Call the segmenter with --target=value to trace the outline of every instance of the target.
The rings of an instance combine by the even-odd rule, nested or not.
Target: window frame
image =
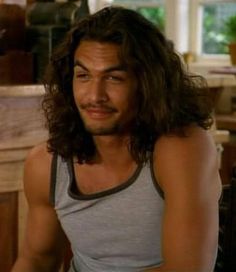
[[[229,3],[236,2],[235,0],[188,0],[190,1],[189,6],[190,6],[189,27],[190,28],[189,35],[189,52],[193,52],[196,58],[196,63],[199,63],[213,65],[226,66],[231,65],[230,60],[230,58],[228,54],[203,54],[201,51],[201,42],[202,32],[201,25],[203,13],[203,9],[202,5],[205,4],[210,4]]]

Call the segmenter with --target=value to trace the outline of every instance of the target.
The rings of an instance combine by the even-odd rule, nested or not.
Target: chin
[[[91,135],[95,136],[99,136],[112,135],[117,134],[119,133],[119,129],[116,127],[111,127],[107,128],[103,127],[99,128],[95,128],[87,127],[86,129]]]
[[[87,131],[89,133],[94,136],[118,135],[125,134],[130,131],[130,123],[127,123],[115,121],[105,124],[97,124],[93,124],[85,123],[85,128]]]
[[[115,124],[108,126],[96,126],[98,127],[92,126],[86,126],[85,129],[93,136],[105,136],[120,135],[125,134],[130,131],[129,130],[128,127],[120,124],[115,123],[117,124]]]

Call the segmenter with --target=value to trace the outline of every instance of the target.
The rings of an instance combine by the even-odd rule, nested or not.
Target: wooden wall
[[[25,220],[27,212],[27,207],[23,191],[23,171],[24,161],[29,149],[36,144],[46,139],[47,135],[46,130],[44,129],[42,112],[39,110],[43,92],[43,86],[6,86],[0,88],[0,271],[9,272],[11,267],[17,256],[18,249],[21,245],[25,224]]]

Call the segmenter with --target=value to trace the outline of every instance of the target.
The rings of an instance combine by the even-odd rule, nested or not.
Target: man
[[[207,129],[211,124],[211,109],[206,89],[203,80],[189,75],[184,71],[180,59],[158,29],[136,12],[118,7],[108,7],[82,20],[70,33],[65,41],[53,56],[45,83],[46,93],[43,104],[49,130],[48,142],[34,148],[30,153],[25,163],[25,191],[29,204],[29,210],[26,235],[22,251],[12,271],[16,272],[49,271],[57,271],[63,257],[66,239],[70,242],[73,254],[70,270],[84,272],[95,271],[108,272],[150,271],[205,272],[213,270],[216,256],[218,231],[218,202],[221,190],[221,184],[218,173],[216,148]]]

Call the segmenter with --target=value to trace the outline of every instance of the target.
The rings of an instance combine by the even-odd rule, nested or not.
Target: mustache
[[[96,104],[89,103],[85,104],[80,104],[80,108],[84,110],[90,110],[88,109],[94,110],[92,109],[97,110],[98,110],[110,112],[117,112],[117,109],[114,107],[102,104]]]

